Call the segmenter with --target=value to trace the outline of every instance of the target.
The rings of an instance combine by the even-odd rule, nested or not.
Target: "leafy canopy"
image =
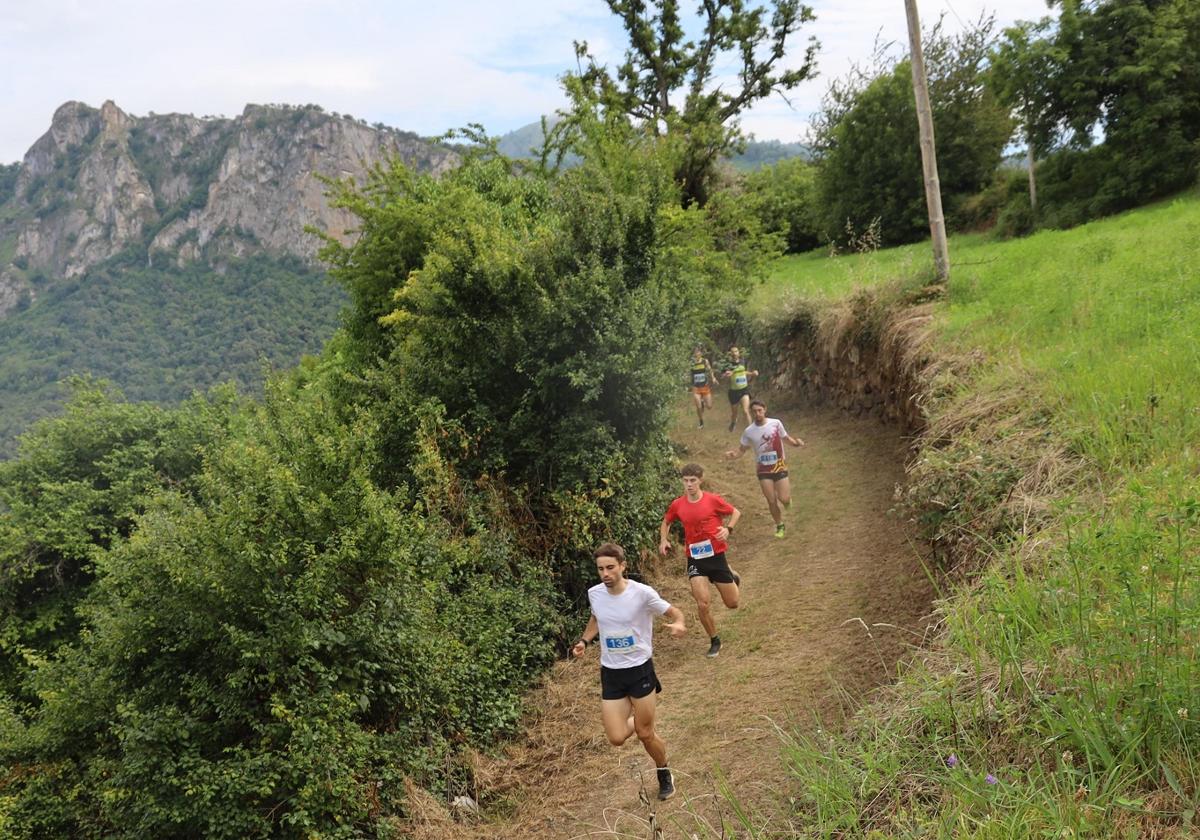
[[[684,205],[704,204],[710,195],[715,164],[738,147],[742,136],[737,117],[753,103],[774,93],[785,94],[815,73],[816,39],[810,37],[800,62],[788,67],[788,40],[814,18],[812,9],[796,0],[772,0],[769,7],[753,6],[740,0],[705,0],[698,4],[699,36],[692,38],[677,0],[605,0],[610,10],[620,18],[629,42],[623,63],[614,72],[596,62],[584,41],[575,45],[582,69],[565,77],[567,88],[588,92],[606,110],[626,116],[654,136],[677,136],[679,159],[675,167]],[[721,73],[728,62],[736,67],[730,80]]]

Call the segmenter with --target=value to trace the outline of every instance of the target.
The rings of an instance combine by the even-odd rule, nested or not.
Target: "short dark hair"
[[[750,401],[749,405],[752,409],[755,406],[760,406],[766,409],[766,404],[762,400],[757,399]]]
[[[621,563],[626,563],[625,550],[618,544],[610,542],[605,542],[596,548],[593,555],[594,559],[602,557],[614,557]]]
[[[698,478],[702,478],[704,473],[703,467],[696,463],[689,463],[680,468],[680,476],[683,477],[693,476]]]

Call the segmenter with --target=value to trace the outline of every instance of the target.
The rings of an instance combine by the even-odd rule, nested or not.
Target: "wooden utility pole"
[[[913,83],[919,127],[925,189],[937,279],[945,283],[949,277],[949,257],[937,166],[933,123],[921,42],[921,33],[916,0],[905,0],[910,43]]]

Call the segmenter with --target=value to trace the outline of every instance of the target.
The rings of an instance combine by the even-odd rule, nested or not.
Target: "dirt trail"
[[[656,632],[655,661],[664,689],[659,705],[659,730],[666,740],[680,795],[658,804],[652,764],[635,738],[618,750],[606,744],[599,717],[597,652],[593,647],[581,660],[559,663],[535,698],[528,731],[503,762],[481,761],[478,773],[485,814],[481,825],[428,825],[429,836],[471,838],[692,837],[704,822],[720,836],[719,821],[733,818],[720,791],[723,785],[764,820],[781,813],[779,799],[788,795],[787,772],[776,727],[814,728],[819,720],[836,721],[872,687],[892,679],[898,659],[923,632],[932,594],[916,547],[901,524],[887,514],[896,482],[901,481],[904,444],[897,433],[872,419],[854,419],[834,410],[771,411],[808,446],[788,452],[794,503],[785,515],[788,537],[775,540],[772,522],[753,475],[751,455],[727,463],[721,453],[736,446],[739,432],[726,432],[727,408],[720,399],[703,430],[694,429],[694,415],[682,414],[674,439],[686,447],[684,460],[700,462],[706,468],[705,485],[744,511],[728,556],[743,578],[743,607],[725,611],[714,591],[714,615],[725,646],[717,659],[706,659],[707,641],[688,591],[680,555],[655,562],[645,579],[685,611],[690,633],[680,641]]]

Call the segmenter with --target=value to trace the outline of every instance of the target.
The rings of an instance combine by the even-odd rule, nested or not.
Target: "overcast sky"
[[[131,115],[176,112],[234,116],[248,103],[311,104],[430,136],[470,122],[482,122],[490,133],[501,134],[528,123],[563,104],[557,77],[574,66],[573,39],[587,40],[596,56],[614,64],[623,50],[623,35],[601,0],[454,0],[439,3],[391,0],[0,0],[0,162],[17,161],[48,127],[55,108],[73,99],[98,107],[109,98]],[[742,122],[761,139],[800,140],[829,80],[844,75],[852,61],[868,57],[877,35],[902,41],[906,36],[903,0],[816,1],[811,3],[818,18],[796,38],[792,61],[799,63],[808,34],[820,39],[819,77],[791,93],[791,107],[778,97],[759,103]],[[920,0],[923,24],[945,12],[948,26],[955,29],[996,7],[1000,25],[1047,14],[1044,0]]]

